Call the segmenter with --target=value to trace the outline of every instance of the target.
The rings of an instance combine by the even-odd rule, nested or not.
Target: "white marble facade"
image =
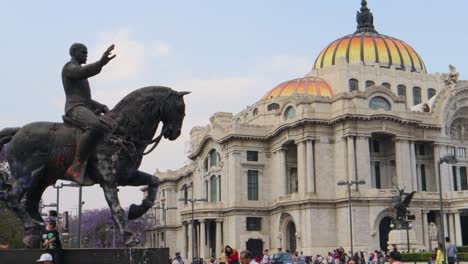
[[[154,209],[157,224],[147,232],[147,247],[163,246],[165,238],[172,256],[178,250],[186,258],[197,256],[207,258],[214,253],[218,256],[224,244],[240,249],[270,249],[273,253],[278,248],[303,251],[306,255],[324,253],[340,246],[349,248],[349,219],[346,187],[336,186],[337,181],[363,179],[367,184],[352,188],[353,203],[354,243],[355,249],[371,250],[380,249],[395,216],[391,208],[391,197],[397,194],[396,186],[404,187],[407,192],[418,191],[410,209],[417,219],[412,223],[418,243],[428,249],[435,246],[429,242],[429,222],[439,225],[438,190],[442,188],[445,208],[445,230],[456,245],[468,244],[468,191],[466,170],[468,163],[466,152],[468,137],[464,127],[468,122],[468,81],[460,80],[449,85],[444,79],[446,75],[402,70],[392,66],[353,64],[342,61],[324,68],[313,68],[306,77],[318,77],[327,82],[334,94],[330,96],[320,96],[313,92],[301,93],[298,89],[287,96],[275,96],[258,101],[240,113],[214,113],[208,126],[192,128],[189,154],[190,164],[175,171],[155,172],[162,180],[155,206],[177,206],[178,210],[168,210],[165,237],[162,210]],[[208,202],[199,202],[194,205],[195,233],[195,245],[192,253],[191,204],[178,200],[182,197],[191,198],[207,198]],[[457,164],[441,164],[442,187],[437,184],[437,160],[448,153],[457,155]],[[421,88],[420,104],[414,105],[412,86]],[[358,79],[358,90],[350,91],[350,79]],[[406,96],[401,96],[398,88],[402,83],[407,87]],[[376,110],[369,107],[375,97],[380,98]],[[376,84],[366,88],[364,83],[369,80]],[[435,90],[435,95],[429,99],[429,88]]]

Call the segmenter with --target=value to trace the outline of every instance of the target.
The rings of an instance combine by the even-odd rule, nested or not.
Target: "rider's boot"
[[[92,129],[85,132],[80,138],[74,160],[71,166],[67,169],[65,177],[82,184],[84,181],[84,176],[87,165],[87,161],[90,155],[94,150],[96,145],[103,139],[105,133]]]

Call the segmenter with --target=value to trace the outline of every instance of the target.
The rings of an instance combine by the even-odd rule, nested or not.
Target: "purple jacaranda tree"
[[[118,228],[114,228],[114,222],[112,221],[109,209],[105,208],[101,209],[87,210],[83,212],[82,217],[81,231],[82,245],[83,248],[112,248],[115,240],[115,247],[126,247],[122,237],[118,234]],[[127,227],[141,242],[139,246],[144,245],[145,231],[151,226],[151,221],[145,215],[140,218],[135,220],[129,221]],[[77,217],[73,217],[71,224],[71,239],[76,236],[78,221]]]

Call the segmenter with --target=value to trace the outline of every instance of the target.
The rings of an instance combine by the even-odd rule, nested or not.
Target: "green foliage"
[[[10,210],[8,210],[3,202],[0,202],[0,244],[8,244],[10,248],[22,248],[23,246],[22,240],[23,236],[23,227],[21,223],[14,215]]]
[[[403,262],[411,262],[415,261],[420,262],[426,262],[431,259],[432,252],[421,252],[419,253],[401,253]]]
[[[467,252],[468,254],[468,246],[461,246],[457,247],[458,252]]]
[[[426,262],[430,260],[431,258],[432,253],[430,252],[423,252],[419,253],[402,253],[402,261],[405,262],[415,262],[413,261],[420,262]],[[460,262],[461,261],[468,261],[468,252],[461,252],[459,251],[457,255]],[[465,247],[465,251],[466,249],[468,247]]]

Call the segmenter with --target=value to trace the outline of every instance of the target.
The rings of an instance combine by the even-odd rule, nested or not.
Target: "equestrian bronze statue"
[[[46,188],[54,184],[58,180],[72,181],[84,186],[99,184],[103,191],[114,221],[119,231],[129,246],[134,243],[133,236],[126,226],[128,220],[139,218],[153,206],[160,180],[156,176],[138,170],[144,154],[152,152],[163,137],[172,141],[179,137],[185,113],[185,106],[183,96],[190,92],[178,92],[166,87],[151,86],[138,89],[125,96],[111,111],[104,105],[92,100],[88,78],[98,74],[100,69],[116,56],[111,54],[113,45],[106,51],[98,62],[86,65],[87,49],[83,44],[73,44],[70,50],[71,60],[63,67],[62,78],[66,96],[64,123],[42,122],[31,123],[19,128],[6,128],[0,131],[0,200],[4,201],[8,208],[13,211],[23,224],[25,231],[24,244],[30,248],[37,248],[40,244],[41,226],[35,223],[44,221],[39,212],[39,203]],[[127,216],[120,204],[117,193],[117,186],[142,186],[147,185],[148,194],[139,205],[131,204]],[[161,122],[160,134],[155,137]]]

